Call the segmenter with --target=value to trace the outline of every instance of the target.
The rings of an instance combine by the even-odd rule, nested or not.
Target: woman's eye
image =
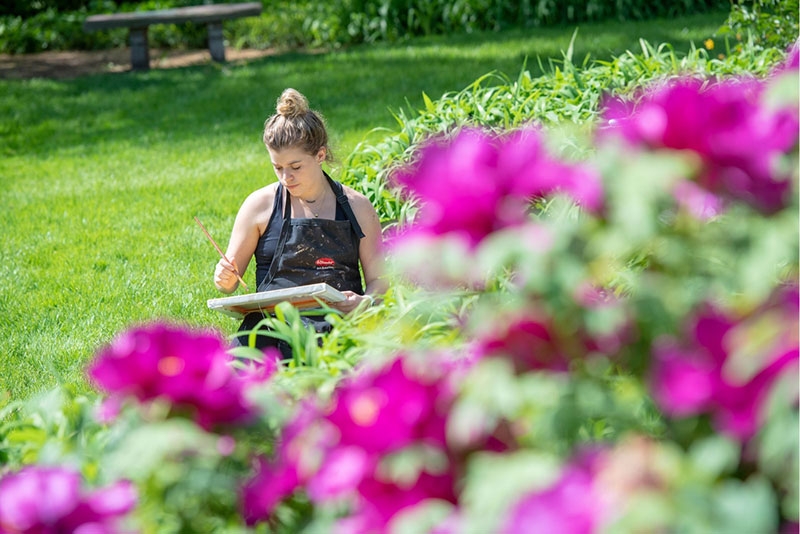
[[[301,168],[298,166],[296,167],[292,167],[291,169],[295,171],[297,171]]]

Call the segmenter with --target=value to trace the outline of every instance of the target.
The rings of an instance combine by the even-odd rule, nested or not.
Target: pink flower
[[[88,369],[89,376],[99,387],[117,397],[134,397],[143,403],[158,398],[167,399],[177,412],[189,412],[198,423],[206,429],[221,424],[245,421],[255,415],[255,409],[247,400],[245,394],[249,386],[269,378],[275,372],[275,365],[269,363],[240,377],[232,369],[223,339],[212,333],[195,331],[167,324],[153,324],[128,330],[98,353]]]
[[[418,474],[415,480],[407,484],[400,484],[396,481],[383,479],[377,472],[371,476],[365,477],[359,486],[359,493],[361,500],[358,514],[363,516],[374,526],[370,531],[384,531],[386,526],[396,514],[405,509],[414,506],[427,499],[436,499],[456,503],[455,485],[452,473],[432,473],[423,471]]]
[[[335,436],[322,419],[322,414],[313,402],[308,401],[300,404],[291,420],[284,427],[272,459],[260,457],[255,460],[254,472],[241,488],[239,497],[242,514],[249,525],[253,525],[270,517],[280,502],[292,495],[297,488],[308,483],[309,479],[321,469],[333,445]]]
[[[524,496],[511,510],[508,518],[502,530],[503,534],[536,534],[550,532],[562,534],[588,534],[597,531],[604,514],[602,496],[596,488],[595,479],[597,458],[579,459],[565,467],[559,479],[547,488]]]
[[[30,466],[6,475],[0,481],[0,529],[4,532],[73,532],[83,529],[93,532],[114,534],[120,532],[120,520],[135,507],[137,498],[135,488],[128,481],[121,481],[107,487],[89,491],[82,491],[80,474],[70,468]]]
[[[583,359],[601,353],[612,356],[633,337],[631,321],[624,306],[624,301],[583,283],[576,290],[573,296],[576,302],[582,309],[576,309],[569,315],[574,323],[563,320],[557,322],[538,309],[530,308],[499,315],[484,326],[486,331],[476,335],[472,351],[476,358],[498,357],[510,359],[517,373],[540,370],[559,372],[567,372],[572,361],[576,359]],[[602,323],[610,325],[601,330],[597,327],[590,328],[585,319],[587,314],[609,314],[610,318]]]
[[[365,369],[350,380],[345,381],[337,391],[331,411],[325,418],[339,431],[339,446],[355,445],[370,453],[382,454],[398,450],[415,442],[423,441],[439,445],[444,444],[444,424],[446,415],[436,403],[440,384],[436,379],[430,380],[418,373],[400,357],[390,365],[377,371]]]
[[[686,340],[682,343],[672,339],[662,339],[654,346],[654,361],[651,373],[652,393],[664,412],[674,417],[683,417],[710,412],[716,427],[725,433],[744,442],[752,437],[763,423],[763,406],[775,381],[784,373],[797,366],[798,358],[798,339],[797,334],[798,312],[797,287],[783,289],[767,305],[744,317],[730,316],[710,306],[699,313],[689,326]]]
[[[110,398],[103,399],[99,405],[94,409],[94,416],[96,421],[102,424],[110,424],[114,422],[119,415],[122,407],[122,400],[118,397],[108,397]]]
[[[242,514],[247,524],[252,525],[269,517],[280,502],[292,494],[299,485],[299,481],[296,469],[290,464],[280,461],[272,463],[263,458],[258,458],[256,473],[245,484],[241,490],[240,501],[242,509]]]
[[[641,96],[636,103],[613,100],[606,103],[603,116],[610,126],[602,131],[602,136],[618,136],[633,144],[655,149],[687,150],[696,153],[702,161],[702,170],[696,181],[710,192],[745,202],[765,213],[774,213],[787,205],[791,198],[791,170],[779,170],[778,159],[796,146],[798,138],[798,118],[796,109],[772,110],[760,103],[764,85],[756,80],[726,80],[706,85],[702,80],[682,79],[667,83]]]
[[[703,221],[707,221],[721,214],[723,210],[723,204],[720,197],[704,189],[691,181],[682,180],[675,184],[673,193],[678,205],[696,219]]]
[[[568,370],[569,359],[555,338],[552,327],[547,320],[532,315],[508,319],[502,322],[509,323],[504,327],[499,326],[490,333],[476,341],[475,352],[482,357],[502,357],[509,358],[514,364],[516,372],[521,373],[533,370],[547,370],[564,372]]]
[[[453,234],[462,235],[474,246],[496,230],[520,225],[526,222],[529,203],[532,198],[564,193],[589,210],[598,210],[602,202],[602,192],[598,176],[588,169],[557,161],[546,154],[538,132],[531,129],[517,131],[505,137],[498,137],[477,129],[462,130],[450,143],[440,139],[429,142],[421,149],[418,163],[397,173],[393,179],[422,201],[415,223],[415,232],[434,235]]]
[[[800,41],[796,41],[792,46],[790,46],[787,52],[787,57],[783,64],[776,68],[774,72],[779,73],[794,70],[798,70],[800,67]]]
[[[544,148],[539,130],[529,128],[514,131],[500,139],[497,147],[498,159],[496,173],[506,183],[508,198],[520,197],[524,199],[547,197],[556,194],[566,194],[586,210],[596,212],[602,208],[603,200],[603,192],[599,176],[593,169],[581,165],[565,163],[549,156]]]
[[[309,497],[315,502],[319,503],[343,499],[351,497],[364,477],[375,468],[375,459],[361,448],[354,446],[335,447],[326,457],[325,461],[320,469],[310,480],[307,487]]]
[[[662,407],[672,416],[683,417],[696,414],[709,408],[712,403],[716,386],[717,365],[705,351],[684,351],[674,342],[663,340],[655,345],[653,376],[651,391]]]
[[[338,439],[325,461],[334,461],[314,475],[309,483],[310,495],[321,499],[348,494],[359,523],[380,530],[400,511],[427,499],[456,501],[455,488],[456,457],[448,447],[445,437],[446,420],[453,401],[452,385],[448,383],[445,370],[458,371],[458,367],[439,354],[427,359],[422,367],[410,357],[400,357],[379,368],[364,368],[353,378],[342,383],[335,394],[325,420],[338,432]],[[421,462],[416,473],[404,473],[410,479],[396,480],[385,467],[396,454],[406,454],[417,458]],[[428,464],[429,455],[438,459]]]
[[[225,435],[227,436],[220,436],[217,441],[216,446],[217,452],[222,456],[228,456],[232,455],[235,451],[236,447],[236,441],[233,437]]]
[[[303,403],[281,435],[274,460],[260,462],[259,471],[244,488],[242,498],[245,515],[251,523],[267,518],[277,504],[299,485],[303,485],[314,504],[347,503],[353,511],[345,529],[357,523],[366,529],[385,522],[399,510],[427,498],[446,498],[454,500],[454,482],[445,441],[446,419],[453,395],[444,373],[444,364],[434,357],[426,361],[428,369],[421,369],[408,359],[398,358],[385,365],[375,368],[365,367],[340,383],[327,406],[318,407],[311,403]],[[413,454],[420,446],[438,458],[435,469],[423,464],[413,480],[393,480],[380,466],[393,454]]]

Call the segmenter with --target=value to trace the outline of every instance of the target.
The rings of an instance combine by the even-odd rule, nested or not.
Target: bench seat
[[[227,19],[261,15],[262,6],[261,2],[247,2],[249,3],[200,5],[161,10],[87,16],[83,24],[83,30],[89,32],[124,27],[129,28],[129,42],[131,49],[131,63],[134,70],[149,70],[149,50],[147,34],[148,26],[155,24],[177,24],[189,22],[206,23],[208,30],[208,45],[212,59],[221,62],[225,60],[224,44],[222,34],[222,22]]]

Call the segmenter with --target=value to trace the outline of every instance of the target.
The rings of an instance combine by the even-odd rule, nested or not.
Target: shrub
[[[780,50],[773,48],[746,49],[740,53],[718,57],[705,49],[695,49],[681,58],[669,45],[654,46],[643,41],[641,54],[627,53],[608,61],[587,61],[581,66],[573,62],[570,46],[562,61],[550,61],[543,75],[534,77],[524,68],[516,80],[491,72],[461,91],[447,94],[435,103],[425,96],[425,110],[400,110],[395,114],[399,129],[376,144],[362,143],[350,155],[345,162],[341,178],[367,194],[376,207],[384,224],[401,223],[409,218],[414,209],[413,202],[401,200],[390,186],[388,178],[394,168],[412,161],[420,141],[432,135],[444,134],[464,126],[478,126],[494,129],[508,129],[530,124],[545,126],[567,123],[575,125],[569,134],[573,139],[558,138],[555,142],[564,153],[573,157],[584,157],[587,149],[574,141],[585,135],[586,125],[596,118],[603,95],[625,95],[646,83],[681,75],[708,77],[734,75],[765,75],[773,64],[784,56]]]
[[[795,43],[800,36],[798,32],[798,21],[800,10],[797,0],[756,0],[736,2],[732,3],[730,15],[720,31],[722,35],[734,36],[738,41],[750,38],[756,46],[767,48],[771,47],[786,49]],[[737,45],[737,50],[741,50],[743,45]]]
[[[455,2],[440,0],[352,0],[341,2],[292,2],[285,0],[263,0],[264,11],[260,17],[230,21],[225,27],[225,39],[236,46],[256,48],[287,48],[304,46],[334,48],[352,44],[402,40],[415,36],[480,31],[495,31],[513,27],[539,27],[605,20],[640,20],[727,9],[727,2],[720,0],[684,0],[678,3],[656,3],[639,0],[618,1],[606,0],[555,2],[551,0],[516,2],[504,0],[460,0]],[[85,17],[93,14],[161,9],[196,4],[198,0],[148,0],[136,2],[116,2],[112,0],[41,0],[30,4],[24,9],[14,4],[7,11],[0,11],[0,52],[17,53],[69,49],[96,49],[120,46],[124,41],[124,30],[105,37],[106,32],[84,33],[79,25]],[[151,45],[172,48],[205,46],[205,26],[188,23],[180,25],[153,25],[150,34]]]

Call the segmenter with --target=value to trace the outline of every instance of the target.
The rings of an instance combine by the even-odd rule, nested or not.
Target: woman
[[[256,259],[256,283],[260,291],[324,282],[343,292],[347,299],[330,306],[346,314],[385,291],[380,221],[374,208],[365,196],[332,180],[322,169],[322,162],[332,160],[324,118],[309,108],[307,98],[292,88],[284,90],[278,101],[276,113],[266,121],[263,137],[278,181],[251,193],[244,201],[235,220],[225,259],[219,261],[214,272],[214,284],[221,292],[230,293],[238,287],[237,271],[242,276],[254,254]],[[262,318],[262,314],[248,314],[239,328],[239,332],[250,332]],[[276,339],[260,334],[256,339],[259,348],[278,344]],[[313,323],[318,332],[330,328],[323,319],[307,317],[305,321]],[[237,336],[237,344],[247,345],[247,334]],[[366,287],[362,286],[360,265]],[[286,356],[287,346],[280,347]]]

